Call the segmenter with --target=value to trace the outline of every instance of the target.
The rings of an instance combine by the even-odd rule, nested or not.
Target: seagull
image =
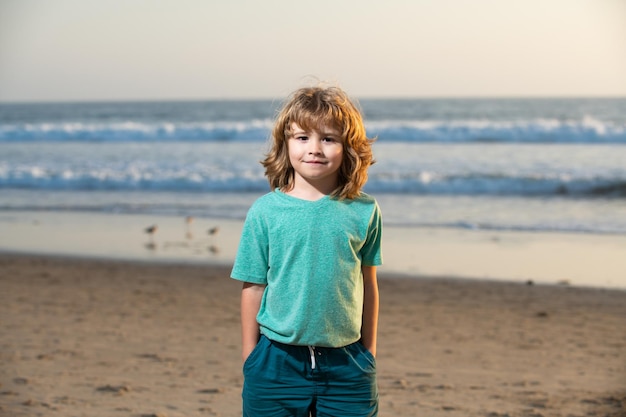
[[[207,233],[210,235],[215,235],[219,232],[219,228],[218,225],[207,230]]]

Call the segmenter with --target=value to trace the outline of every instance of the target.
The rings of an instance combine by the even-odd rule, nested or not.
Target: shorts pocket
[[[356,342],[350,346],[354,356],[354,359],[359,365],[363,370],[370,371],[375,371],[376,367],[376,359],[372,353],[360,342]]]
[[[259,354],[262,350],[266,348],[269,343],[269,341],[265,336],[261,335],[259,341],[244,362],[243,367],[244,371],[251,366],[253,366],[256,361]]]
[[[371,361],[376,362],[376,358],[375,357],[361,342],[357,342],[361,349],[363,354],[371,360]]]

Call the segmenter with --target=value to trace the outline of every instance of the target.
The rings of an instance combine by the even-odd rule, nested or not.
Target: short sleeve
[[[241,281],[259,284],[267,284],[267,273],[269,266],[269,250],[267,228],[264,223],[263,217],[258,209],[253,205],[246,216],[237,253],[231,274],[231,278]]]
[[[361,258],[363,266],[375,266],[382,265],[383,261],[382,254],[382,215],[379,207],[377,203],[375,203],[373,212],[370,220],[365,243],[361,250]]]

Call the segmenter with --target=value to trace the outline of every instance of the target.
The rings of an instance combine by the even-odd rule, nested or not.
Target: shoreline
[[[379,268],[380,272],[408,276],[455,277],[462,279],[528,282],[586,287],[626,289],[626,235],[576,234],[431,228],[409,228],[385,226],[383,237],[384,264]],[[243,221],[212,218],[196,218],[189,222],[182,216],[163,216],[139,214],[117,214],[77,212],[20,211],[0,214],[0,253],[13,253],[109,259],[119,259],[164,262],[199,263],[205,265],[230,265],[235,257]],[[145,233],[146,227],[157,225],[159,229],[152,235]],[[218,232],[210,236],[206,231],[218,227]]]
[[[93,417],[126,416],[213,416],[234,417],[240,415],[241,371],[239,313],[240,283],[229,278],[230,266],[0,254],[0,333],[0,413],[18,417],[42,414],[53,416],[88,415]],[[626,412],[626,292],[618,290],[429,277],[402,277],[381,272],[379,283],[381,300],[378,355],[377,359],[381,417],[410,417],[423,414],[432,417],[535,416],[552,417],[600,415],[618,417]]]

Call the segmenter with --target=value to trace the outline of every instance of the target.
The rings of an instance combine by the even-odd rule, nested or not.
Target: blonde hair
[[[287,145],[293,122],[306,131],[318,129],[322,126],[332,127],[340,132],[344,148],[343,159],[339,172],[339,185],[330,195],[340,199],[352,199],[358,196],[367,180],[367,170],[374,162],[371,146],[374,140],[367,138],[361,114],[359,110],[342,89],[335,87],[306,87],[295,91],[287,100],[277,116],[272,134],[271,148],[261,163],[265,168],[265,173],[272,189],[278,188],[284,191],[289,191],[293,188],[294,170],[290,163]]]

